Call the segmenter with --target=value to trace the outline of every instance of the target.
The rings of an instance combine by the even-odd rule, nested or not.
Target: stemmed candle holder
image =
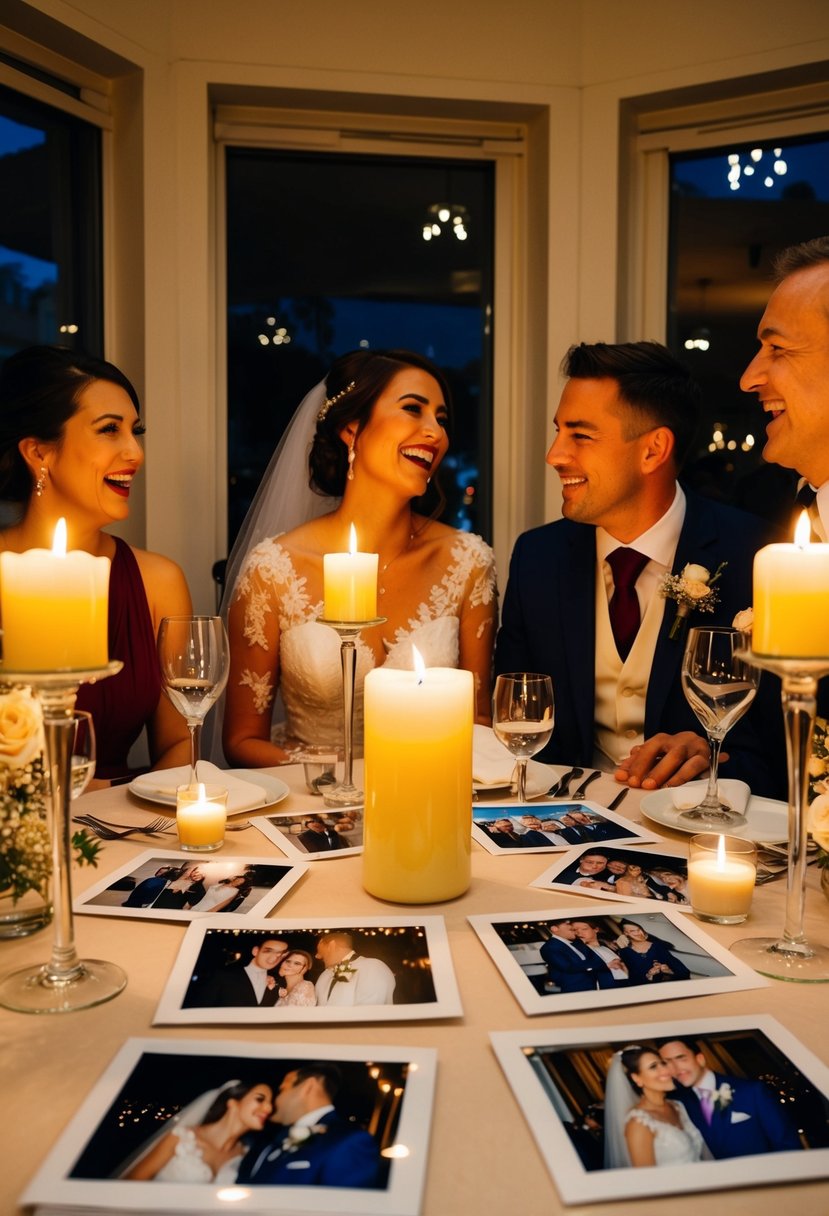
[[[808,793],[808,768],[815,717],[818,679],[829,672],[829,657],[809,658],[758,655],[747,648],[739,654],[746,662],[780,676],[787,748],[789,796],[788,821],[788,863],[784,930],[780,938],[744,938],[733,944],[731,950],[760,973],[778,979],[800,982],[829,982],[829,948],[807,942],[803,926],[805,893]]]
[[[124,664],[114,660],[103,667],[53,672],[2,671],[3,681],[30,686],[35,691],[42,706],[45,739],[44,758],[49,777],[48,822],[52,854],[51,890],[54,909],[54,938],[51,959],[46,963],[12,972],[0,980],[0,1004],[15,1011],[31,1013],[63,1013],[90,1007],[107,1001],[123,990],[127,980],[125,972],[115,964],[99,960],[80,960],[75,949],[72,910],[71,871],[70,804],[72,789],[72,754],[76,725],[73,715],[79,685],[115,675]]]
[[[356,667],[356,642],[363,629],[385,623],[387,617],[377,617],[360,621],[342,621],[323,618],[319,622],[332,628],[340,637],[341,660],[343,687],[343,742],[344,764],[342,781],[326,787],[323,794],[324,805],[334,808],[361,807],[364,803],[364,793],[353,784],[352,772],[353,764],[353,732],[354,690]]]

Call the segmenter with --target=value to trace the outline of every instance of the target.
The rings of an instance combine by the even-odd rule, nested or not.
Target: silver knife
[[[595,770],[578,786],[574,793],[568,796],[574,799],[580,799],[585,797],[585,794],[590,784],[602,775],[602,770]]]

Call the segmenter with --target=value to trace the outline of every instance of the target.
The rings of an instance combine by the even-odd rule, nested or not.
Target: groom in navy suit
[[[799,1150],[803,1147],[790,1119],[770,1088],[760,1081],[734,1077],[712,1072],[696,1040],[679,1039],[659,1042],[660,1056],[672,1070],[677,1090],[671,1094],[682,1102],[715,1159],[731,1158],[764,1153]]]
[[[538,758],[546,762],[614,767],[617,780],[647,789],[680,784],[706,772],[709,755],[708,743],[682,692],[680,676],[684,642],[669,636],[677,614],[677,603],[660,595],[661,579],[693,563],[713,576],[723,562],[714,612],[690,611],[690,625],[731,625],[735,614],[752,603],[752,562],[756,550],[776,538],[767,522],[681,489],[676,475],[692,445],[698,417],[699,389],[685,368],[657,342],[572,346],[562,365],[567,381],[555,417],[556,436],[546,460],[561,476],[564,518],[521,535],[513,551],[495,655],[495,672],[534,671],[551,675],[556,703],[556,723],[551,742]],[[779,685],[765,674],[753,705],[728,734],[722,774],[747,780],[755,794],[786,796],[786,771]]]
[[[255,1185],[318,1185],[377,1189],[385,1185],[378,1144],[370,1134],[337,1114],[333,1104],[341,1083],[341,1072],[334,1063],[322,1062],[291,1070],[283,1078],[275,1100],[273,1118],[279,1126],[276,1131],[266,1130],[254,1139],[240,1166],[237,1182]]]
[[[551,937],[539,948],[541,957],[547,967],[549,978],[563,993],[593,991],[613,988],[617,982],[614,978],[607,963],[601,956],[577,939],[576,931],[570,921],[558,921],[550,926]]]

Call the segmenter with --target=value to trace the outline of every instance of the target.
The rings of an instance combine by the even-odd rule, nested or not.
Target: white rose
[[[709,589],[705,582],[699,580],[684,578],[684,590],[687,595],[694,599],[700,599],[709,594]],[[691,567],[698,570],[700,567]]]
[[[741,632],[751,632],[753,627],[753,606],[738,612],[735,616],[732,623],[733,628]]]
[[[827,759],[815,756],[811,756],[808,762],[808,772],[810,777],[815,778],[823,776],[827,769]]]
[[[829,794],[822,794],[811,803],[808,813],[808,829],[813,838],[820,848],[829,851]]]
[[[689,563],[683,569],[681,576],[683,580],[705,584],[709,582],[711,576],[708,569],[698,564]]]
[[[15,768],[23,768],[32,761],[43,751],[44,744],[41,709],[29,689],[19,689],[0,695],[0,765]]]

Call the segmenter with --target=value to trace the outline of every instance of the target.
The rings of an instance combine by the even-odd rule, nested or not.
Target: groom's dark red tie
[[[623,661],[627,658],[639,628],[641,618],[638,598],[635,587],[636,580],[650,559],[635,549],[620,547],[608,554],[607,560],[613,574],[614,592],[609,604],[610,621],[618,652]]]

